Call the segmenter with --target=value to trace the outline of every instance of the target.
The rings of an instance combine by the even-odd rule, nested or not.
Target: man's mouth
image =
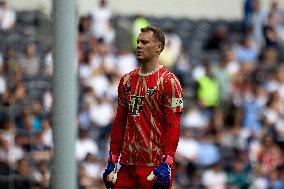
[[[142,51],[137,51],[136,54],[139,55],[143,54]]]

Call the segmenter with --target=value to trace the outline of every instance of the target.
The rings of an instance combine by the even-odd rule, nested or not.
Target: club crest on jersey
[[[147,95],[151,96],[152,95],[155,93],[156,89],[154,88],[148,88],[147,91]]]
[[[141,111],[142,109],[144,98],[143,96],[130,96],[130,102],[129,107],[131,110],[131,114],[132,116],[136,116],[138,115],[138,111]]]

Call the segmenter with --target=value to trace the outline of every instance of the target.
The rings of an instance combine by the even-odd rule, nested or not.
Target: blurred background
[[[131,1],[121,0],[77,0],[77,60],[79,93],[77,121],[78,133],[75,149],[78,172],[78,189],[99,189],[104,188],[101,177],[107,163],[111,126],[116,110],[117,87],[120,77],[138,66],[134,53],[137,34],[140,28],[149,25],[159,26],[166,33],[166,46],[160,58],[161,63],[177,75],[183,87],[185,103],[181,126],[181,134],[175,160],[176,170],[173,189],[284,189],[284,29],[284,2],[275,0],[170,0],[166,1],[158,0]],[[52,136],[51,109],[52,99],[51,79],[53,74],[52,39],[52,0],[31,0],[27,2],[16,0],[0,0],[0,189],[49,189],[53,143]]]

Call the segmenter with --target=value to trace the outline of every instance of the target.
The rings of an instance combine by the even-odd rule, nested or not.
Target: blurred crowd
[[[77,52],[79,93],[77,122],[78,136],[75,147],[78,166],[78,189],[97,189],[104,188],[101,177],[106,165],[112,121],[116,110],[117,88],[120,77],[139,66],[134,54],[138,29],[153,23],[160,26],[166,34],[166,46],[160,58],[161,63],[176,74],[180,80],[184,90],[185,102],[181,125],[181,134],[175,160],[176,171],[174,183],[174,189],[284,189],[284,7],[280,7],[278,1],[272,0],[269,9],[264,9],[259,0],[245,0],[243,5],[244,17],[239,23],[241,30],[232,32],[232,28],[225,24],[219,24],[214,31],[205,31],[208,35],[202,42],[200,50],[201,56],[196,60],[194,54],[187,48],[194,49],[194,45],[183,39],[174,25],[163,24],[140,15],[128,19],[131,27],[124,28],[127,32],[121,32],[111,9],[105,0],[100,0],[97,6],[92,13],[78,18],[78,48]],[[52,48],[40,50],[37,42],[28,40],[22,48],[8,45],[0,52],[0,188],[35,189],[49,189],[51,184],[52,151],[53,147],[51,113],[52,100],[51,81],[53,70]],[[10,35],[17,25],[17,13],[4,1],[0,1],[0,35]]]

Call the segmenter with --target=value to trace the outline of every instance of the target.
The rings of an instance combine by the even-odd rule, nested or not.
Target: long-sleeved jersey
[[[113,124],[111,136],[110,151],[116,156],[121,154],[120,162],[124,164],[150,166],[158,166],[163,155],[169,155],[174,156],[178,143],[180,131],[180,119],[183,108],[183,93],[180,83],[174,74],[169,71],[164,67],[161,67],[160,69],[149,75],[142,75],[139,68],[138,68],[121,78],[118,89],[118,103],[117,112]]]

